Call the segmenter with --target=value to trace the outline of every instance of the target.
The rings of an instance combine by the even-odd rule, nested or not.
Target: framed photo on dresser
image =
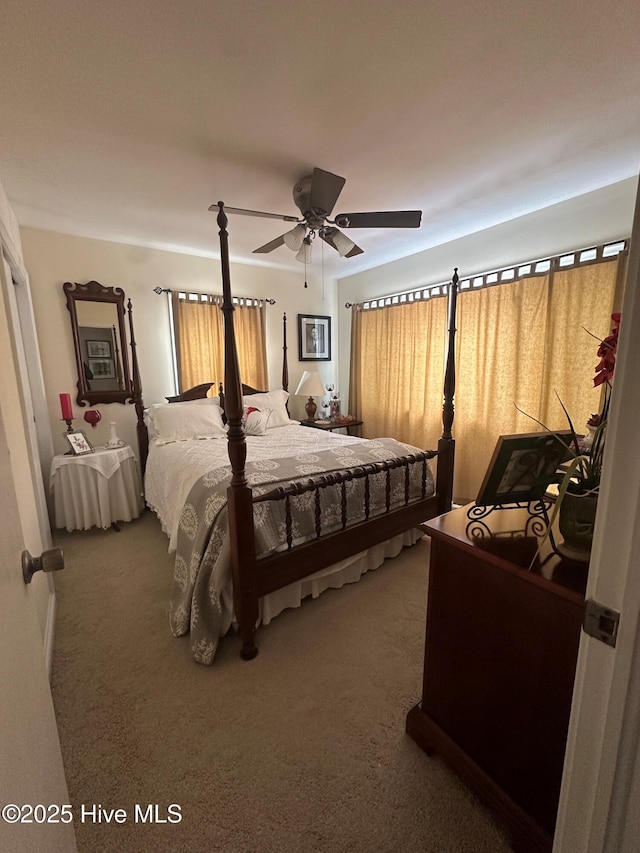
[[[331,317],[318,315],[308,315],[298,314],[299,361],[331,361]]]
[[[476,505],[485,506],[524,502],[540,499],[554,479],[557,469],[570,456],[568,449],[573,433],[569,430],[553,432],[540,432],[499,436],[495,449],[476,500]]]

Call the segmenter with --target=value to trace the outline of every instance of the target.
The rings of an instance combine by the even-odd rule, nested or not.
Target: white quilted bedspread
[[[157,514],[165,532],[170,538],[169,551],[175,550],[180,512],[192,487],[201,476],[214,468],[229,465],[227,438],[181,441],[163,445],[151,444],[145,474],[145,497],[148,504]],[[338,446],[363,442],[361,438],[295,425],[272,428],[261,436],[246,436],[247,461],[252,462],[261,459],[273,459],[330,449]]]

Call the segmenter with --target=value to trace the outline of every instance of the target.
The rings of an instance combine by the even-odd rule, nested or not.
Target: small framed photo
[[[331,361],[331,320],[330,316],[308,315],[298,314],[299,361]]]
[[[107,340],[86,340],[87,356],[90,358],[112,358],[111,342]]]
[[[570,457],[569,446],[572,436],[571,430],[552,432],[541,432],[499,436],[497,443],[476,500],[476,505],[483,506],[533,501],[541,499],[553,479],[559,466]]]
[[[70,446],[71,452],[75,455],[82,455],[94,452],[94,448],[88,440],[84,432],[80,430],[77,430],[72,432],[63,434]]]
[[[111,379],[115,378],[115,364],[113,359],[109,358],[90,358],[88,361],[88,366],[92,375],[91,379]]]

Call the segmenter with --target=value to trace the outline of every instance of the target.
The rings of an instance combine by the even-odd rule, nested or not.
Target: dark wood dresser
[[[553,553],[548,544],[529,569],[538,547],[534,521],[525,509],[498,509],[481,521],[469,521],[466,508],[456,509],[426,524],[431,546],[422,701],[407,714],[406,731],[429,755],[436,750],[510,830],[515,851],[551,851],[554,833],[584,602],[587,565],[566,561]]]

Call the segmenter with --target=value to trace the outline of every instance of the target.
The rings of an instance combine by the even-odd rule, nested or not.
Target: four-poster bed
[[[387,438],[370,441],[305,429],[290,421],[286,410],[286,391],[263,393],[240,383],[229,266],[227,220],[222,201],[218,215],[222,267],[225,365],[224,394],[213,400],[205,398],[212,383],[206,383],[167,400],[187,408],[194,415],[214,419],[224,412],[226,441],[197,441],[152,441],[148,467],[147,500],[157,512],[165,497],[176,505],[161,521],[177,550],[170,618],[173,634],[191,633],[192,656],[201,663],[212,663],[218,640],[234,618],[242,643],[241,656],[247,660],[256,656],[255,632],[260,620],[267,621],[263,605],[273,596],[285,596],[275,606],[275,613],[313,592],[316,579],[322,589],[341,584],[356,577],[419,538],[421,523],[451,509],[454,456],[453,424],[455,311],[458,279],[455,273],[449,292],[448,341],[444,388],[443,431],[436,450],[421,451]],[[277,427],[246,435],[244,425],[251,408],[278,418]],[[184,477],[183,493],[175,495],[175,477],[169,476],[174,491],[170,496],[158,478],[165,459]],[[283,387],[288,384],[286,328],[284,324]],[[428,462],[436,457],[438,462],[435,483]],[[190,445],[188,462],[177,445]],[[341,576],[339,582],[325,579],[335,571]],[[220,447],[225,444],[225,460],[220,459]]]

